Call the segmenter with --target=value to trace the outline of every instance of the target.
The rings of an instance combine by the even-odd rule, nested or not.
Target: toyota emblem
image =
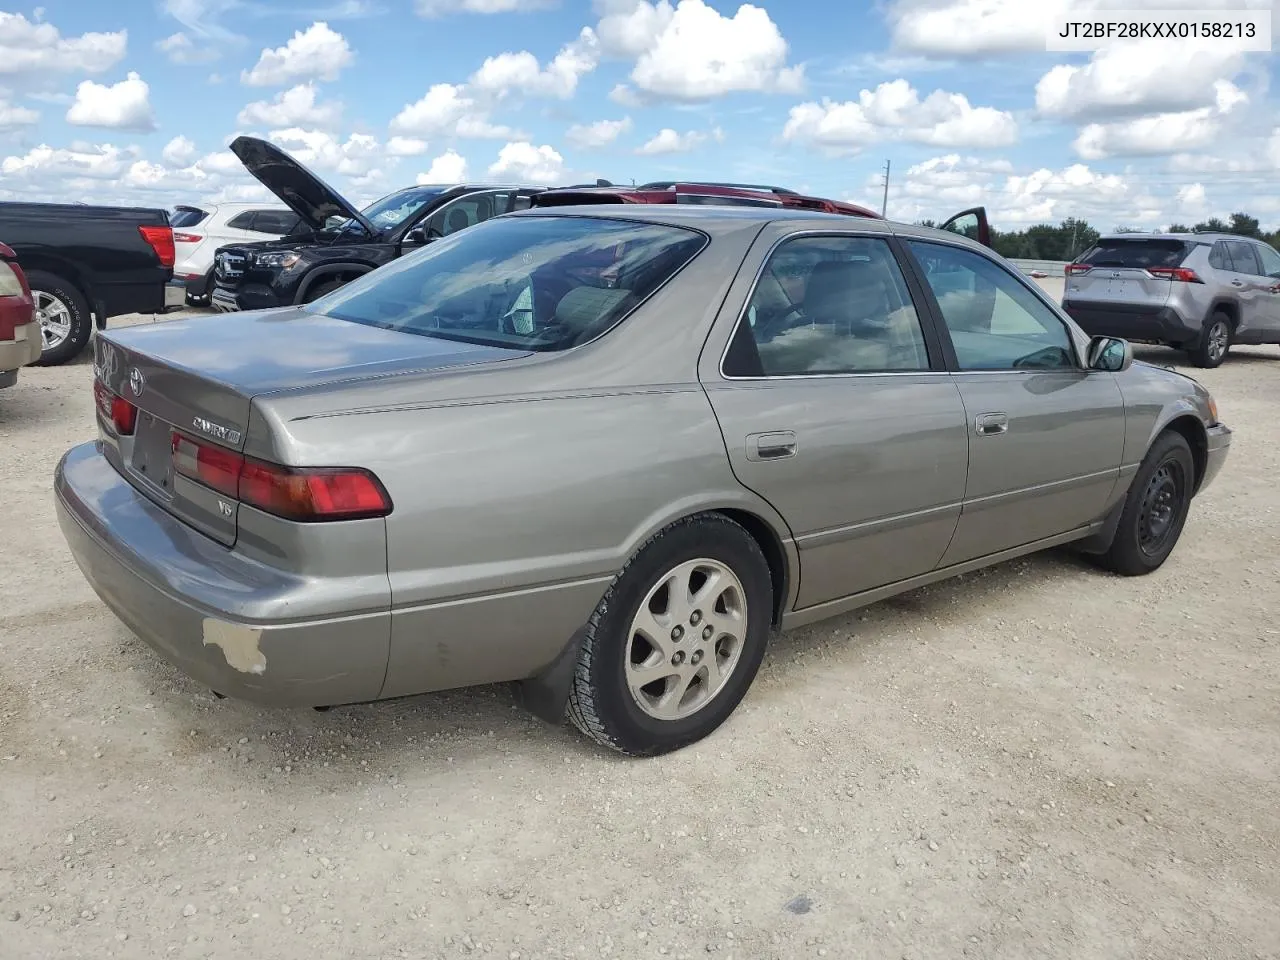
[[[132,367],[129,373],[129,385],[132,392],[135,396],[140,396],[145,388],[145,379],[141,371],[137,367]]]

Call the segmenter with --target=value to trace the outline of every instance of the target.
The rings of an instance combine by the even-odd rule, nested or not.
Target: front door
[[[989,248],[993,246],[987,215],[984,207],[976,207],[959,212],[940,225],[940,229],[956,233],[976,241]]]
[[[922,323],[887,237],[826,233],[783,238],[785,227],[766,228],[753,250],[772,249],[750,291],[725,305],[738,316],[736,330],[716,365],[703,367],[703,382],[722,429],[733,470],[740,482],[770,502],[791,527],[800,556],[797,608],[812,606],[930,571],[938,564],[954,532],[964,489],[968,441],[961,396],[943,366],[939,337]],[[744,271],[758,268],[749,258]]]
[[[988,256],[951,244],[911,240],[906,243],[925,277],[948,337],[954,377],[964,404],[970,442],[968,481],[956,534],[942,562],[945,567],[1076,530],[1102,518],[1118,479],[1125,437],[1125,404],[1113,373],[1087,370],[1067,327],[1037,289]]]
[[[1233,246],[1248,246],[1254,255],[1253,275],[1248,278],[1254,287],[1256,296],[1253,335],[1248,342],[1255,343],[1280,343],[1280,252],[1266,243],[1233,244]],[[1244,258],[1233,255],[1233,263]]]

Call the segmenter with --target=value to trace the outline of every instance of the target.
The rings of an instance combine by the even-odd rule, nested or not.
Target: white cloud
[[[157,49],[166,55],[170,62],[181,65],[190,65],[211,62],[219,57],[219,51],[210,46],[197,46],[186,33],[179,31],[155,43]]]
[[[1205,188],[1201,183],[1197,182],[1180,187],[1176,195],[1177,211],[1183,218],[1197,220],[1208,214],[1209,204]]]
[[[691,151],[708,139],[706,134],[696,131],[692,131],[682,134],[671,128],[664,128],[635,152],[642,155],[659,155]]]
[[[198,153],[196,146],[189,138],[180,135],[170,140],[162,150],[162,159],[167,166],[174,168],[180,168],[192,165]]]
[[[420,16],[431,18],[443,16],[453,13],[492,14],[533,11],[557,6],[557,0],[416,0],[415,8]]]
[[[390,126],[392,132],[401,135],[426,138],[455,136],[465,138],[490,139],[506,139],[519,136],[518,132],[509,127],[490,123],[486,111],[471,98],[463,86],[445,83],[434,84],[421,99],[404,107],[392,120]]]
[[[269,131],[268,138],[285,149],[302,164],[321,173],[336,173],[355,178],[366,177],[377,169],[376,164],[384,155],[376,137],[364,134],[352,134],[343,142],[327,131],[293,127]]]
[[[238,114],[237,123],[244,127],[264,126],[269,127],[290,127],[301,126],[331,128],[338,124],[342,111],[342,105],[337,102],[318,102],[318,90],[312,82],[295,86],[276,95],[272,101],[258,101],[250,103]]]
[[[418,175],[417,180],[418,185],[437,184],[456,184],[464,181],[467,176],[467,164],[465,158],[451,149],[435,158],[428,170]]]
[[[487,170],[492,177],[515,181],[551,185],[560,182],[564,176],[564,166],[563,157],[549,145],[535,147],[529,141],[508,142],[502,148],[497,159]]]
[[[1247,95],[1228,81],[1220,80],[1214,84],[1215,106],[1186,111],[1154,114],[1121,121],[1089,124],[1082,128],[1072,147],[1080,157],[1087,160],[1099,160],[1114,156],[1159,156],[1200,149],[1214,143],[1222,134],[1226,117],[1234,110],[1249,100]]]
[[[743,3],[732,17],[724,16],[700,0],[682,0],[674,7],[666,0],[605,0],[605,13],[595,29],[606,53],[637,60],[629,78],[638,90],[651,98],[696,101],[710,99],[734,92],[799,92],[803,86],[803,68],[787,66],[788,44],[764,8]]]
[[[239,36],[219,23],[219,17],[223,13],[241,6],[233,0],[165,0],[161,4],[164,11],[197,37],[221,41],[232,41],[241,40]]]
[[[1222,48],[1179,49],[1166,45],[1137,44],[1094,52],[1086,65],[1059,64],[1046,72],[1036,85],[1036,108],[1042,115],[1057,118],[1094,118],[1127,114],[1173,112],[1215,105],[1221,93],[1216,81],[1232,80],[1244,67],[1245,55]]]
[[[316,79],[327,81],[336,80],[341,71],[355,60],[347,39],[322,21],[317,21],[304,31],[297,31],[284,46],[263,50],[257,63],[251,70],[242,72],[241,77],[243,83],[256,86],[285,85],[299,80]]]
[[[899,140],[945,147],[987,147],[1006,146],[1016,142],[1018,126],[1010,113],[989,107],[974,107],[963,94],[937,90],[922,99],[904,78],[880,84],[874,91],[862,89],[857,101],[837,102],[825,100],[821,103],[807,102],[792,108],[783,132],[784,139],[811,143],[838,150],[855,151],[868,144],[884,140]]]
[[[77,145],[70,148],[54,148],[42,143],[21,156],[7,156],[0,163],[0,175],[17,180],[48,177],[53,182],[61,178],[86,178],[112,180],[120,177],[135,157],[131,152],[111,145]]]
[[[566,131],[566,139],[571,145],[585,149],[601,148],[615,142],[621,135],[630,131],[633,125],[629,116],[618,120],[602,120],[583,125],[573,125]]]
[[[16,105],[10,102],[0,95],[0,131],[11,130],[19,127],[33,125],[38,122],[40,115],[37,111]]]
[[[63,37],[57,28],[48,23],[28,21],[22,14],[0,11],[0,76],[18,76],[26,74],[61,72],[101,73],[116,65],[125,57],[127,46],[127,30],[110,33],[92,32],[75,37]]]
[[[135,72],[130,72],[125,80],[110,86],[99,84],[92,81],[83,81],[78,85],[74,102],[66,114],[66,121],[73,125],[148,132],[156,128],[154,113],[149,100],[149,85]]]
[[[599,61],[598,41],[591,28],[583,28],[578,38],[564,46],[546,68],[542,68],[534,55],[525,50],[517,53],[506,52],[487,58],[470,80],[470,85],[478,91],[500,98],[512,93],[568,99],[574,95],[580,79],[595,69]]]
[[[429,146],[427,141],[418,138],[394,136],[387,141],[386,152],[391,156],[416,156],[424,154]]]

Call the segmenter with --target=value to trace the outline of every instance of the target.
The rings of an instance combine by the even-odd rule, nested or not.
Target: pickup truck
[[[37,364],[55,366],[75,358],[90,341],[94,324],[103,329],[108,318],[129,313],[163,313],[166,290],[176,260],[173,233],[166,210],[65,204],[0,202],[0,241],[12,248],[27,275],[42,336],[42,352]]]

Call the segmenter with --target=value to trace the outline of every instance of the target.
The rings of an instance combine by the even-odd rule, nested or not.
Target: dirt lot
[[[1142,580],[1112,579],[1061,553],[1033,558],[921,591],[780,639],[739,712],[712,738],[674,756],[639,763],[607,754],[515,710],[505,689],[484,689],[321,713],[269,711],[214,698],[170,669],[111,617],[80,577],[56,529],[50,475],[64,448],[93,434],[90,364],[24,371],[18,386],[0,394],[0,739],[0,958],[512,958],[932,958],[1280,958],[1280,676],[1276,588],[1280,575],[1280,349],[1240,349],[1221,369],[1201,374],[1237,435],[1226,470],[1194,507],[1181,544],[1163,571]],[[1173,352],[1147,351],[1148,358],[1181,363]]]

